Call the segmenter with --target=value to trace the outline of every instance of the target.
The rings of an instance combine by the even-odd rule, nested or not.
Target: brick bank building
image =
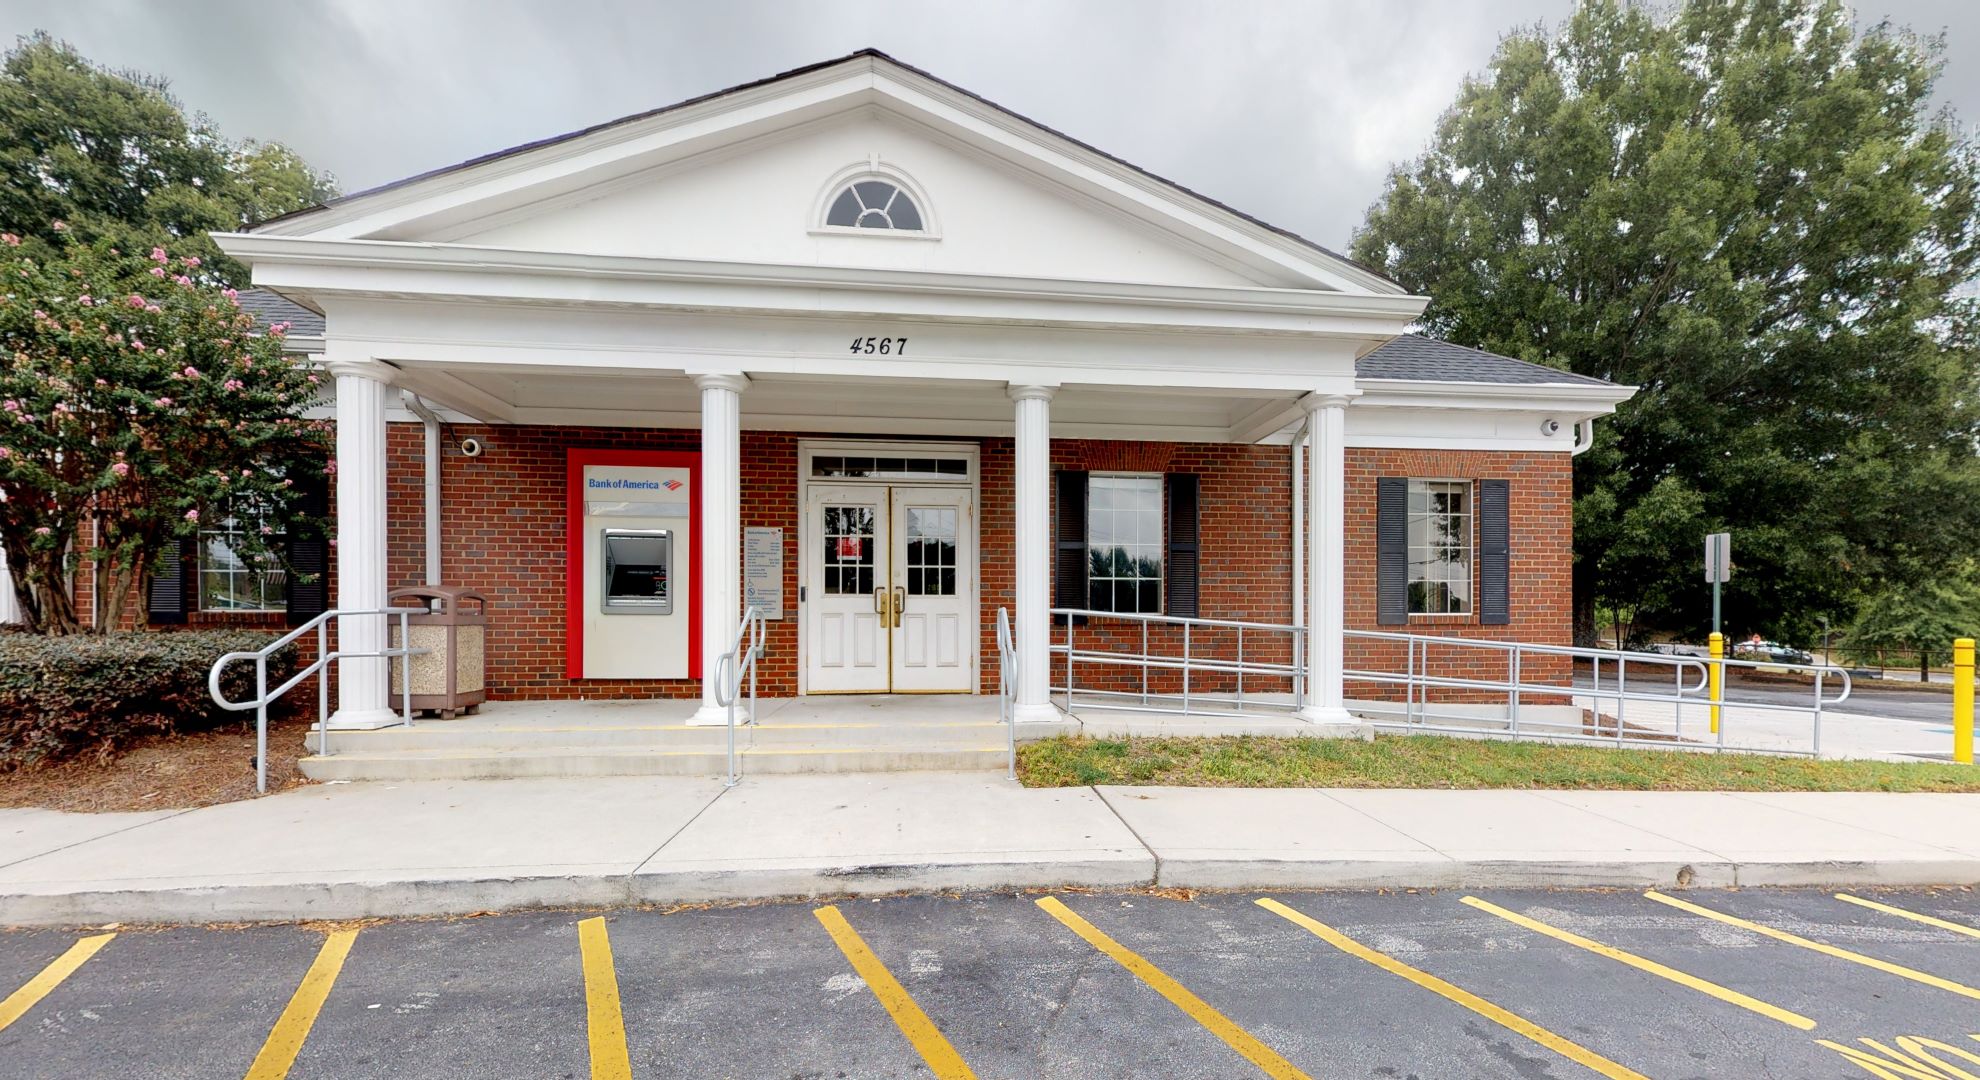
[[[1071,632],[1145,656],[1194,618],[1302,626],[1303,716],[1319,729],[1352,723],[1349,671],[1377,648],[1349,631],[1387,629],[1564,644],[1570,639],[1571,457],[1631,389],[1407,334],[1426,302],[1366,268],[875,52],[865,52],[358,193],[217,241],[248,266],[270,312],[295,304],[297,335],[335,378],[334,607],[382,609],[389,589],[437,575],[490,597],[487,679],[491,700],[701,698],[688,722],[717,722],[715,657],[732,647],[746,599],[768,618],[760,689],[770,696],[996,693],[996,610],[1011,613],[1017,721],[1056,719],[1054,649]],[[397,723],[377,661],[343,662],[333,728]],[[345,619],[345,650],[380,648],[382,622]],[[1141,683],[1148,665],[1091,675]]]

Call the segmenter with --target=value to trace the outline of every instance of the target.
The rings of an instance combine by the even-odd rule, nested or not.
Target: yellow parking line
[[[117,935],[112,932],[80,939],[44,969],[0,1003],[0,1031],[4,1030],[23,1015]]]
[[[1661,903],[1730,925],[1749,930],[1777,940],[1928,985],[1980,1001],[1980,990],[1914,969],[1805,938],[1694,904],[1652,890],[1645,893],[1646,897]]]
[[[1595,941],[1471,896],[1464,896],[1461,902],[1533,931],[1690,988],[1804,1031],[1817,1027],[1814,1020],[1719,985],[1622,950]]]
[[[1114,960],[1275,1080],[1311,1080],[1308,1076],[1151,963],[1126,948],[1075,913],[1054,897],[1044,897],[1035,901],[1038,905],[1094,947]]]
[[[1363,945],[1330,927],[1270,898],[1259,898],[1255,903],[1302,927],[1339,949],[1435,993],[1522,1036],[1612,1080],[1649,1080],[1644,1076],[1452,984]]]
[[[1980,939],[1980,929],[1948,921],[1883,904],[1847,894],[1837,893],[1835,899],[1870,909]]]
[[[938,1080],[974,1080],[974,1074],[946,1038],[835,907],[830,905],[816,909],[813,913]]]
[[[614,961],[605,920],[600,916],[579,921],[578,930],[586,997],[588,1045],[592,1080],[629,1080],[632,1074],[625,1033]]]
[[[336,979],[358,933],[354,930],[331,931],[246,1074],[246,1080],[284,1080],[295,1061]]]

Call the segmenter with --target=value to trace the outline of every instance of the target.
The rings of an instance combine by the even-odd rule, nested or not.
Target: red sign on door
[[[837,557],[841,560],[857,561],[862,557],[864,541],[864,537],[838,537],[837,542]]]

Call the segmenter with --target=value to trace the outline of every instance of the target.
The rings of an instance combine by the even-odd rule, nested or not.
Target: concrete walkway
[[[81,816],[38,810],[0,810],[0,924],[263,920],[442,914],[531,907],[655,904],[922,890],[1149,885],[1199,888],[1825,885],[1980,884],[1980,795],[1109,788],[1029,789],[981,772],[754,776],[730,791],[714,779],[642,777],[321,785],[199,810]]]

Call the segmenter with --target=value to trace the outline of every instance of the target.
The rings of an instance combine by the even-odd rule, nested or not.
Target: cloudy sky
[[[1378,193],[1388,165],[1418,152],[1465,74],[1482,69],[1505,30],[1565,17],[1572,0],[966,0],[816,0],[0,0],[0,26],[13,35],[46,28],[100,63],[165,75],[187,106],[208,113],[229,136],[285,141],[352,191],[498,149],[872,46],[1172,179],[1328,245],[1341,246]],[[1946,34],[1950,61],[1939,95],[1971,129],[1980,114],[1980,3],[1975,0],[1862,0],[1858,16]]]

